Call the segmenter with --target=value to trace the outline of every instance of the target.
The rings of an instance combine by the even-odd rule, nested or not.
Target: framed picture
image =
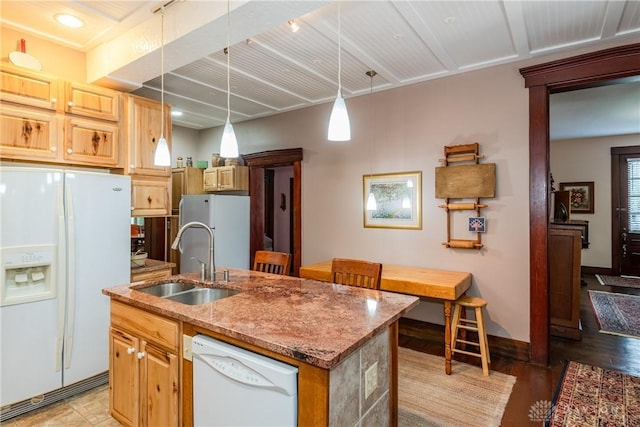
[[[421,206],[421,171],[400,173],[363,175],[363,199],[364,227],[381,228],[422,229]],[[367,206],[370,192],[375,199],[375,206]]]
[[[594,213],[594,182],[570,182],[566,183],[560,183],[560,191],[570,191],[569,201],[571,213]]]

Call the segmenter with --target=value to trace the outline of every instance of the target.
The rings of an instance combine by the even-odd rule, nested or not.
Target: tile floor
[[[34,427],[38,426],[57,427],[90,427],[94,426],[105,427],[121,427],[120,423],[109,415],[109,389],[107,384],[104,385],[32,412],[13,418],[2,423],[2,427]]]

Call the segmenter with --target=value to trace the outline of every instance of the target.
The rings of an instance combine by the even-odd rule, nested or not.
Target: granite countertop
[[[168,262],[146,258],[144,266],[136,267],[131,267],[131,273],[134,274],[138,274],[138,273],[154,271],[166,268],[172,268],[176,266],[176,264],[172,262]]]
[[[201,327],[324,369],[330,369],[419,303],[419,297],[366,289],[292,277],[275,275],[240,269],[230,269],[230,282],[200,281],[197,273],[172,276],[171,281],[197,284],[201,286],[234,289],[241,293],[206,304],[187,305],[137,291],[138,288],[169,281],[165,279],[103,289],[103,293],[113,299]]]

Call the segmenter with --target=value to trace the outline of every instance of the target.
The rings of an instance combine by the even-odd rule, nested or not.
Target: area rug
[[[446,375],[444,371],[444,358],[399,347],[399,427],[451,426],[499,426],[516,377],[492,371],[488,377],[483,376],[481,368],[460,362],[453,361],[452,375]]]
[[[550,419],[545,422],[545,427],[595,427],[599,426],[634,427],[640,426],[640,378],[614,371],[570,361],[566,363],[563,373],[552,403]]]
[[[622,276],[614,276],[600,275],[596,274],[595,276],[598,281],[601,285],[609,286],[622,287],[636,288],[640,289],[640,277]]]
[[[640,296],[589,290],[589,294],[594,313],[601,332],[616,335],[636,338],[640,338]]]

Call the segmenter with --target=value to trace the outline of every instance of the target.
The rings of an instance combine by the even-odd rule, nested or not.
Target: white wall
[[[176,167],[177,157],[182,156],[185,163],[188,156],[192,156],[195,165],[196,160],[206,160],[210,162],[210,157],[199,157],[197,156],[199,144],[199,131],[178,126],[172,125],[172,136],[171,163],[172,167]]]
[[[561,182],[594,182],[594,214],[583,214],[571,213],[571,220],[589,220],[589,234],[590,248],[582,250],[582,266],[612,268],[611,259],[612,255],[611,244],[611,205],[611,147],[631,146],[640,144],[640,134],[633,134],[609,137],[587,138],[551,141],[550,146],[550,164],[555,183],[555,188],[559,190]]]

